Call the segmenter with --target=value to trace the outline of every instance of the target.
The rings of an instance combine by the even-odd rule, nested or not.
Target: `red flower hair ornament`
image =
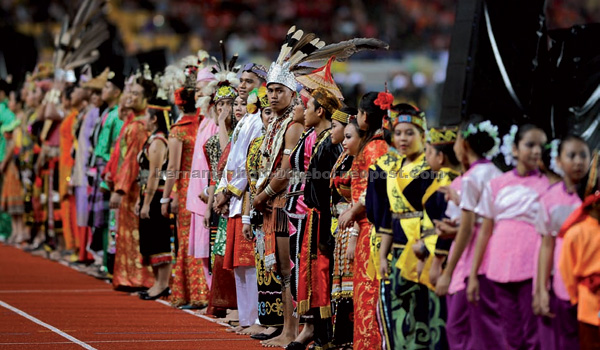
[[[378,106],[383,110],[389,110],[393,104],[394,98],[392,94],[387,92],[379,92],[377,98],[374,102],[374,104]]]

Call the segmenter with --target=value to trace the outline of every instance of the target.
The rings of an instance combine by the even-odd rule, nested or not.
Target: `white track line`
[[[98,350],[88,344],[83,342],[60,330],[22,311],[0,300],[0,306],[5,308],[16,313],[21,316],[26,318],[35,323],[46,328],[80,346],[88,350]]]

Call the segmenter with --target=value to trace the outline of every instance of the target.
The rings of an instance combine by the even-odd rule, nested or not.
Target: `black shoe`
[[[268,340],[280,335],[282,332],[283,328],[281,327],[279,327],[279,328],[270,334],[260,333],[253,335],[251,335],[251,338],[254,339],[263,341],[264,340]]]
[[[140,299],[145,300],[155,300],[161,297],[166,297],[170,295],[171,293],[169,286],[160,293],[154,296],[152,296],[146,293],[147,294],[139,294]]]
[[[305,350],[308,345],[314,340],[314,336],[312,336],[303,342],[298,342],[294,341],[289,344],[284,348],[287,350]]]

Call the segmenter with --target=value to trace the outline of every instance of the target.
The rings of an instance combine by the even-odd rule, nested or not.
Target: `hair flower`
[[[387,92],[379,92],[377,98],[374,102],[374,104],[378,106],[383,110],[389,110],[393,104],[394,98],[392,94]]]
[[[518,131],[518,125],[512,125],[510,130],[508,134],[504,135],[502,139],[502,145],[500,148],[500,152],[504,155],[505,164],[508,166],[516,166],[516,159],[514,159],[512,152],[513,145],[516,135]]]

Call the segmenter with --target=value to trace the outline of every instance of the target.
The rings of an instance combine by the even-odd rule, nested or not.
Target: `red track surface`
[[[113,291],[110,285],[52,261],[34,256],[14,248],[0,245],[0,301],[9,305],[57,329],[98,350],[111,349],[174,349],[178,350],[197,349],[262,349],[259,343],[246,337],[227,333],[223,326],[156,302],[141,300],[126,293]],[[42,350],[53,349],[68,350],[85,348],[58,334],[8,309],[0,304],[0,349],[38,349]]]

